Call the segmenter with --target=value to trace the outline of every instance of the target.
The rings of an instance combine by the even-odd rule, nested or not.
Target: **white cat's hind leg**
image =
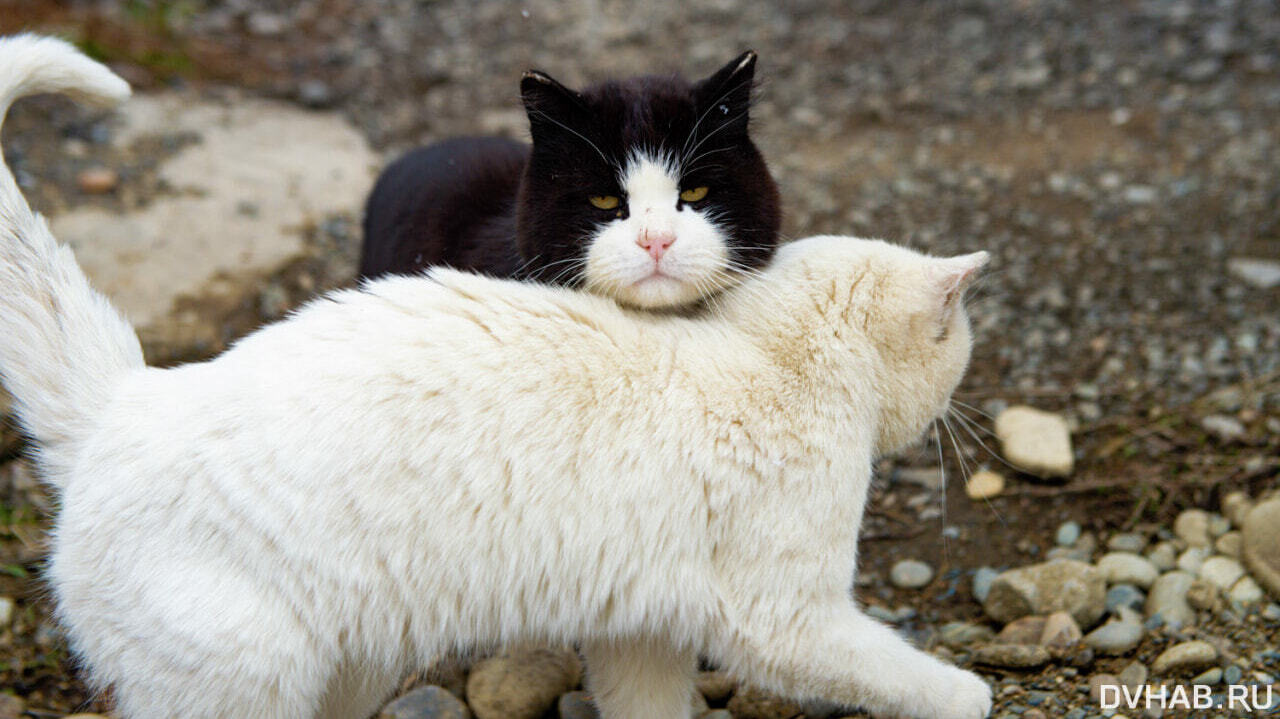
[[[697,654],[691,650],[679,650],[659,641],[634,639],[586,643],[582,648],[586,661],[588,691],[592,692],[602,719],[688,719],[692,716],[693,682],[697,666]]]

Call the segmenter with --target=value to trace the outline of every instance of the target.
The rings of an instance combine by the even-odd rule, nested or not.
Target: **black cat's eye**
[[[613,195],[604,195],[602,196],[592,196],[588,199],[591,205],[598,209],[605,210],[613,210],[618,208],[620,204],[620,198]]]
[[[680,201],[688,203],[695,203],[701,201],[707,196],[709,189],[706,185],[685,190],[680,193]]]

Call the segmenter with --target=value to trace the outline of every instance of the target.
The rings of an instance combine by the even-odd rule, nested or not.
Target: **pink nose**
[[[644,229],[637,238],[637,244],[648,252],[655,262],[660,260],[667,250],[676,240],[674,233],[663,231],[652,231]]]

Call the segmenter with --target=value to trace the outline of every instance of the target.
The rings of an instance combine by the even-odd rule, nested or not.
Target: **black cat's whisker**
[[[615,163],[611,162],[594,142],[580,133],[557,120],[550,115],[542,111],[535,110],[530,112],[530,115],[537,115],[547,120],[581,139],[585,142],[594,150],[608,166],[615,167]]]

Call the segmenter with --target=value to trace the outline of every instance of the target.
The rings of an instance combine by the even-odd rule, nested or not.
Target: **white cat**
[[[60,504],[48,573],[62,620],[96,687],[111,687],[125,717],[364,717],[375,711],[404,673],[457,648],[527,642],[581,644],[605,719],[689,717],[691,677],[699,652],[741,679],[797,698],[820,698],[923,719],[978,719],[990,711],[990,690],[980,678],[922,653],[857,609],[849,593],[872,458],[911,442],[943,411],[968,362],[971,336],[960,296],[987,254],[940,259],[876,241],[821,236],[786,245],[763,274],[727,291],[702,317],[649,316],[584,293],[438,270],[425,277],[397,277],[329,295],[208,362],[162,370],[145,367],[135,334],[28,208],[7,168],[0,168],[0,369]],[[0,41],[0,114],[22,94],[56,89],[111,103],[129,94],[122,81],[60,41],[23,36]]]

